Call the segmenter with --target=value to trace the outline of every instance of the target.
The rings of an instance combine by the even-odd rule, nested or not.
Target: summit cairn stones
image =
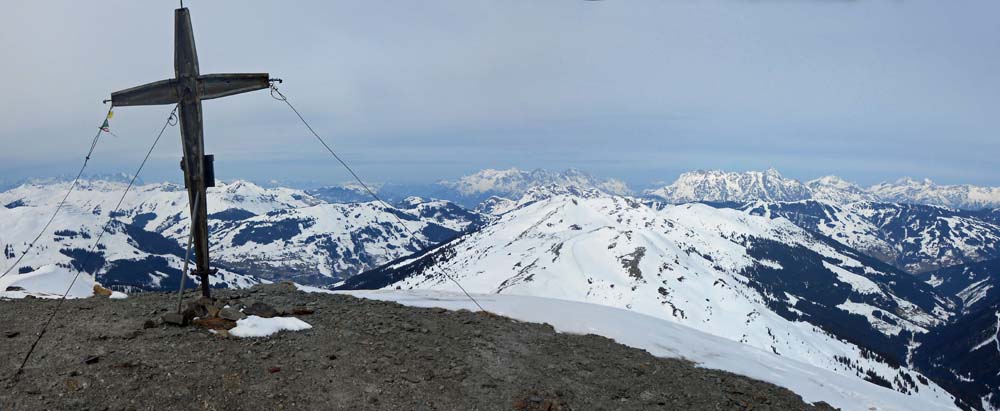
[[[177,326],[186,326],[190,320],[181,313],[171,312],[163,315],[161,318],[165,324]]]

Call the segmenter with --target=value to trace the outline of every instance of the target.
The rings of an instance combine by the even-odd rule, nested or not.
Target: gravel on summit
[[[0,301],[0,410],[282,410],[751,410],[832,410],[827,404],[806,405],[797,394],[774,385],[721,371],[700,368],[684,360],[658,358],[599,336],[559,334],[548,325],[525,323],[483,313],[416,308],[340,295],[302,293],[283,283],[242,290],[219,290],[216,296],[231,303],[265,303],[288,315],[300,314],[314,328],[262,338],[226,338],[197,326],[179,327],[163,324],[159,317],[176,306],[176,294],[140,293],[123,300],[96,298],[67,301],[16,383],[11,377],[56,302],[33,299]]]

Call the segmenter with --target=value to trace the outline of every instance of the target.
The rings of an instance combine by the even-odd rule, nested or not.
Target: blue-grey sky
[[[793,1],[548,0],[298,1],[189,0],[202,72],[268,71],[286,80],[282,89],[314,125],[370,181],[417,182],[451,178],[482,168],[578,168],[640,185],[672,178],[689,169],[775,169],[804,180],[832,173],[865,184],[907,176],[931,178],[939,182],[1000,185],[1000,23],[1000,3],[993,1]],[[5,22],[0,27],[0,76],[4,83],[0,109],[0,172],[5,179],[74,173],[106,108],[100,102],[109,92],[172,76],[173,1],[15,1],[5,5]],[[205,102],[206,147],[217,156],[217,176],[260,180],[340,182],[347,179],[285,107],[262,91]],[[94,173],[131,172],[170,110],[169,106],[117,108],[111,127],[120,137],[105,137],[92,163]],[[144,176],[147,181],[180,178],[178,129],[170,128]]]

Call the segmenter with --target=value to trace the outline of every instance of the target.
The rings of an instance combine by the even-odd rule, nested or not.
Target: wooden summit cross
[[[111,100],[113,106],[126,106],[178,104],[183,148],[182,168],[189,197],[190,214],[192,219],[192,234],[196,259],[196,274],[200,277],[203,296],[210,297],[209,275],[217,271],[210,268],[209,259],[206,188],[214,186],[213,156],[204,154],[202,101],[267,88],[270,84],[269,73],[200,74],[189,10],[183,7],[175,10],[175,48],[174,52],[175,78],[159,81],[112,93]]]

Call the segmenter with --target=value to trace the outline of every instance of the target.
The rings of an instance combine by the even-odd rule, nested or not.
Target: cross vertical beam
[[[202,293],[206,297],[210,296],[209,276],[212,272],[210,267],[207,218],[207,201],[195,201],[196,198],[206,199],[207,183],[205,179],[205,172],[202,105],[198,90],[198,77],[200,73],[189,10],[182,8],[175,11],[175,48],[174,59],[179,101],[179,114],[183,151],[182,166],[188,191],[190,212],[196,263],[196,274],[200,277]]]
[[[209,276],[216,271],[210,267],[207,210],[207,188],[214,185],[214,173],[208,172],[204,147],[203,130],[202,100],[212,99],[267,88],[271,85],[268,73],[246,73],[201,75],[189,10],[182,7],[175,10],[175,43],[174,56],[175,78],[147,84],[113,93],[111,99],[113,106],[175,104],[179,105],[179,118],[183,150],[182,167],[189,198],[189,209],[191,218],[196,266],[195,273],[200,277],[203,296],[210,297]]]

